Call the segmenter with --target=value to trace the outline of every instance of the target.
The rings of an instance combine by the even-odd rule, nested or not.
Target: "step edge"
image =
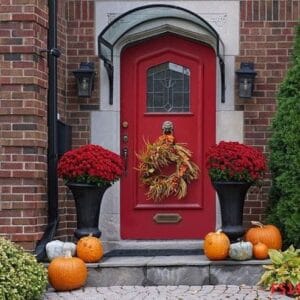
[[[141,261],[134,261],[134,258],[128,261],[118,258],[116,259],[111,257],[97,263],[90,263],[86,264],[88,268],[102,268],[135,267],[176,267],[197,266],[201,267],[208,266],[248,266],[262,265],[260,266],[271,264],[271,260],[251,260],[239,261],[231,260],[209,261],[206,257],[206,259],[200,258],[197,262],[194,257],[180,257],[178,261],[166,261],[167,257],[161,256],[163,257],[139,257]],[[176,257],[171,258],[176,260]]]

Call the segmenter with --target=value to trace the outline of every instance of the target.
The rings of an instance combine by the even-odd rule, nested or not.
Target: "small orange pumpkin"
[[[102,243],[100,239],[92,236],[91,235],[89,236],[83,237],[78,241],[76,250],[77,254],[77,256],[87,263],[94,263],[99,261],[103,256],[104,252]]]
[[[72,257],[69,250],[66,255],[67,256],[54,258],[51,262],[48,267],[48,278],[50,283],[56,291],[67,291],[80,288],[85,284],[87,277],[88,273],[87,268],[85,264],[81,259],[76,257]]]
[[[230,242],[229,239],[226,234],[225,234],[219,230],[215,232],[211,232],[206,235],[204,239],[204,252],[207,257],[211,260],[219,260],[226,259],[229,253]]]
[[[281,234],[279,230],[276,226],[272,225],[263,225],[262,223],[255,221],[251,221],[251,225],[257,226],[251,228],[247,231],[245,235],[245,239],[246,241],[250,241],[253,245],[257,244],[259,242],[263,243],[270,249],[277,249],[277,250],[281,249],[282,245],[282,239]]]
[[[267,259],[269,255],[268,254],[268,246],[263,243],[259,242],[253,246],[253,254],[256,259]]]

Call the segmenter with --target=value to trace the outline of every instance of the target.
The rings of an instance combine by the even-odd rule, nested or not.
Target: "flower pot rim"
[[[103,188],[107,188],[111,186],[111,184],[101,185],[99,186],[95,184],[87,183],[70,182],[67,182],[66,185],[66,186],[70,187],[69,186],[87,187],[92,187]]]
[[[243,181],[234,181],[230,180],[232,181],[226,181],[218,180],[216,181],[212,180],[211,179],[212,183],[216,183],[229,184],[252,184],[255,182]]]

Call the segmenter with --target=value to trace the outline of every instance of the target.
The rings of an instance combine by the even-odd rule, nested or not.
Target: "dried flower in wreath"
[[[198,166],[193,162],[191,160],[191,151],[181,144],[175,143],[175,137],[171,134],[163,134],[153,143],[145,142],[146,147],[142,153],[137,155],[139,160],[139,164],[138,169],[140,173],[140,181],[148,188],[147,197],[154,200],[155,202],[160,201],[170,196],[174,196],[180,199],[186,196],[188,185],[191,181],[197,179],[199,170]],[[162,174],[163,169],[171,165],[175,163],[176,169],[172,174],[168,175]]]

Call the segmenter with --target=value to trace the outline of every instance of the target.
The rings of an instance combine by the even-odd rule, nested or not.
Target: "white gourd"
[[[54,240],[46,244],[46,251],[48,259],[51,261],[55,258],[60,256],[64,256],[67,251],[70,251],[72,256],[75,256],[76,250],[76,244],[69,242],[63,242],[58,240]]]
[[[235,243],[234,243],[230,245],[229,253],[229,257],[235,260],[243,260],[252,259],[253,247],[252,243],[248,242],[244,242],[243,241]]]

